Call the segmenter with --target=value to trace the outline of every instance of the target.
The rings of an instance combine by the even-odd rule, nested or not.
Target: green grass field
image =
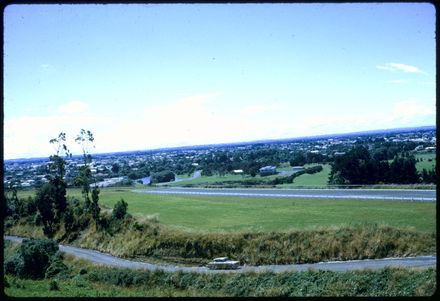
[[[184,186],[188,184],[199,185],[207,185],[212,184],[217,182],[238,181],[249,180],[253,179],[258,180],[262,179],[267,180],[271,180],[281,175],[274,175],[262,177],[259,175],[252,177],[249,175],[231,174],[227,174],[223,176],[218,175],[208,176],[202,176],[193,180],[183,181],[175,183],[171,183],[168,185],[178,187]],[[300,176],[295,179],[293,184],[288,184],[278,185],[276,186],[283,187],[313,186],[327,186],[327,182],[330,171],[331,168],[329,164],[323,164],[323,171],[315,174],[305,174]],[[277,170],[278,172],[287,171],[291,171],[292,169],[288,163],[283,163]],[[308,164],[304,166],[307,168],[314,166],[319,164]]]
[[[434,153],[420,153],[415,155],[415,158],[421,160],[419,159],[423,159],[423,161],[420,161],[416,163],[416,165],[417,171],[421,172],[423,169],[430,170],[436,166],[436,154]],[[430,160],[432,161],[427,161]]]
[[[331,168],[329,164],[323,164],[323,170],[320,172],[313,174],[304,174],[299,176],[295,178],[292,184],[288,184],[278,185],[281,187],[287,188],[291,187],[308,186],[327,186],[327,184],[328,178],[330,174]],[[304,166],[307,168],[318,165],[319,164],[308,164]]]
[[[183,186],[187,184],[199,185],[203,185],[212,184],[217,182],[234,181],[240,181],[248,179],[272,179],[278,176],[275,175],[271,176],[261,177],[260,175],[256,175],[254,178],[249,175],[231,174],[227,174],[223,176],[218,175],[208,176],[202,176],[198,178],[190,180],[184,180],[180,182],[174,183],[169,183],[170,186],[177,186],[175,187]]]
[[[247,230],[256,231],[260,230],[277,231],[346,225],[356,223],[371,223],[386,224],[397,227],[413,227],[417,230],[425,232],[435,231],[435,204],[431,203],[345,200],[293,199],[269,198],[260,198],[192,196],[152,195],[131,192],[129,188],[107,188],[101,190],[99,203],[102,207],[113,208],[114,204],[122,198],[128,203],[128,212],[137,217],[145,216],[158,215],[160,222],[165,225],[189,230],[216,231],[238,231]],[[81,198],[81,193],[79,189],[68,189],[68,195]],[[32,192],[19,192],[19,197],[25,197]]]

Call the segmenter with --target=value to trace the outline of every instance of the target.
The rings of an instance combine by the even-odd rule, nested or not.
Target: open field
[[[178,187],[184,186],[189,184],[196,185],[207,185],[216,183],[232,181],[259,180],[271,180],[281,176],[282,175],[274,175],[261,177],[260,175],[256,175],[254,178],[249,175],[231,174],[227,174],[223,176],[218,175],[208,176],[202,176],[198,178],[186,181],[185,180],[180,182],[167,184],[167,185]],[[323,164],[323,171],[315,174],[307,174],[301,175],[294,179],[294,183],[290,184],[276,185],[282,187],[315,186],[327,186],[327,182],[330,171],[331,168],[329,164]],[[276,170],[279,172],[288,172],[292,170],[292,167],[285,163],[284,163]],[[306,168],[318,165],[319,164],[309,164],[305,165],[305,169]]]
[[[227,174],[223,176],[218,175],[208,176],[202,176],[195,179],[189,180],[184,180],[180,182],[172,183],[167,184],[170,186],[174,186],[178,187],[180,186],[184,186],[188,184],[197,185],[207,185],[221,182],[234,181],[239,181],[255,179],[257,180],[262,179],[266,179],[268,180],[277,177],[276,175],[270,176],[262,177],[259,175],[254,176],[256,177],[252,177],[249,175],[231,174]]]
[[[128,203],[128,212],[135,216],[158,215],[161,224],[188,230],[215,231],[282,231],[292,229],[303,229],[319,227],[327,227],[361,223],[370,223],[385,224],[400,228],[412,227],[418,231],[429,232],[435,232],[435,203],[402,202],[343,200],[290,199],[270,198],[245,198],[235,197],[152,195],[133,193],[129,189],[107,188],[101,190],[99,203],[104,207],[113,208],[114,204],[122,198]],[[81,198],[80,189],[68,189],[68,195]],[[19,192],[19,197],[25,196],[30,193]]]
[[[313,174],[304,174],[299,176],[294,179],[292,184],[289,184],[277,185],[284,188],[294,187],[307,186],[315,186],[313,187],[322,186],[327,186],[327,183],[331,168],[329,164],[320,164],[321,165],[323,166],[323,170],[320,172]],[[319,165],[319,164],[308,164],[304,166],[307,168],[314,166]]]
[[[416,164],[417,171],[421,172],[423,169],[430,170],[436,166],[436,154],[434,153],[419,153],[415,155],[415,158],[420,160],[423,159],[423,161],[420,161],[416,163]],[[427,161],[430,160],[432,161]]]

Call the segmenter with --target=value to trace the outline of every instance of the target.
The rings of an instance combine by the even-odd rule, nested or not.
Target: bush
[[[52,280],[49,284],[49,290],[52,291],[57,291],[59,290],[59,286],[57,281],[56,280]]]
[[[10,285],[6,277],[4,279],[4,288],[9,288],[10,286]]]
[[[5,219],[4,222],[4,228],[7,229],[8,229],[14,226],[15,222],[14,224],[14,220],[9,217]]]
[[[68,271],[68,267],[61,261],[63,260],[56,259],[55,261],[54,259],[46,270],[45,274],[45,278],[51,278],[57,275],[61,275],[64,276],[66,275]]]
[[[42,218],[40,213],[38,212],[37,212],[34,217],[34,224],[37,226],[41,226],[42,224]]]
[[[18,275],[18,271],[21,271],[23,268],[24,263],[21,257],[19,254],[15,254],[15,255],[7,259],[5,259],[4,264],[4,272],[7,274]]]
[[[151,181],[152,183],[169,182],[174,180],[175,178],[175,177],[174,173],[168,170],[160,172],[156,173],[154,173],[151,177]]]
[[[122,199],[116,203],[113,210],[112,215],[113,218],[116,219],[120,219],[124,218],[127,212],[127,210],[128,204]]]
[[[322,171],[323,169],[322,165],[316,165],[318,166],[309,167],[311,168],[306,168],[305,171],[307,174],[312,174],[317,173]]]
[[[49,266],[52,258],[58,250],[58,246],[54,241],[47,239],[32,239],[30,240],[24,240],[15,256],[5,263],[5,269],[10,273],[20,277],[39,278],[44,278],[46,270]]]

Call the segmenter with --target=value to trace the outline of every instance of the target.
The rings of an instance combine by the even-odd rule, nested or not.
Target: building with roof
[[[272,175],[277,173],[276,171],[276,167],[274,166],[265,166],[259,169],[259,171],[260,175],[263,176]]]

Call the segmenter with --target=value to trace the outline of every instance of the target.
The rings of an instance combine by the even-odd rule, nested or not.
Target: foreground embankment
[[[8,273],[3,280],[5,294],[14,297],[117,297],[141,296],[146,297],[182,296],[199,297],[223,297],[230,296],[234,297],[269,296],[275,297],[288,296],[429,296],[434,294],[436,289],[436,270],[432,268],[424,269],[417,269],[395,268],[388,267],[375,270],[370,269],[341,272],[308,269],[304,271],[290,271],[275,273],[270,271],[237,273],[210,273],[184,272],[180,270],[176,272],[170,272],[159,269],[151,270],[96,266],[87,261],[67,254],[59,256],[54,254],[57,270],[53,269],[53,262],[46,272],[44,278],[32,279]],[[16,261],[18,253],[22,254],[18,248],[17,244],[12,244],[6,241],[4,245],[5,261]],[[59,262],[60,258],[64,263]]]
[[[194,265],[205,264],[214,257],[228,256],[247,265],[315,263],[320,261],[353,260],[395,257],[403,257],[436,254],[436,234],[421,232],[410,229],[399,229],[384,225],[370,224],[358,224],[350,226],[286,231],[282,232],[236,232],[232,233],[218,232],[190,232],[163,226],[157,222],[149,221],[140,222],[134,218],[125,218],[116,230],[98,230],[94,224],[79,232],[68,236],[61,230],[55,236],[57,242],[108,253],[118,257],[154,260],[161,262],[170,262]],[[31,237],[42,236],[41,231],[36,231],[35,225],[18,223],[9,229],[4,234]]]
[[[118,256],[135,258],[140,257],[151,257],[161,259],[165,261],[182,261],[197,263],[203,263],[215,257],[228,256],[237,260],[244,264],[254,265],[271,264],[287,264],[310,263],[334,260],[352,260],[378,258],[424,255],[435,253],[435,235],[377,225],[355,225],[350,227],[282,232],[226,233],[194,233],[165,229],[157,232],[153,229],[144,229],[140,231],[121,232],[112,236],[104,232],[96,232],[90,229],[77,242],[78,246],[100,250]]]
[[[128,260],[112,256],[112,255],[88,249],[62,245],[60,244],[58,250],[86,260],[92,263],[123,268],[133,268],[149,270],[153,271],[160,270],[167,272],[180,272],[215,273],[230,272],[234,273],[263,272],[272,272],[276,273],[294,271],[306,271],[310,269],[319,270],[324,270],[344,272],[353,270],[368,269],[372,269],[376,270],[388,267],[425,268],[436,268],[436,256],[421,256],[415,257],[393,258],[364,260],[323,262],[307,264],[273,265],[249,266],[242,266],[238,269],[228,270],[213,270],[209,269],[205,266],[191,267],[185,267],[167,264],[168,265],[155,264]],[[21,243],[25,238],[14,236],[5,236],[3,239],[17,243]]]

